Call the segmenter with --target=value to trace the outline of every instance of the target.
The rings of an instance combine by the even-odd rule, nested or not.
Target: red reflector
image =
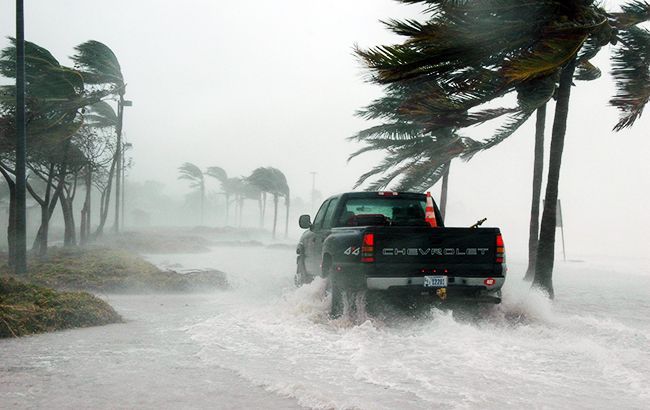
[[[501,234],[498,234],[496,237],[496,246],[499,247],[504,247],[504,242]]]
[[[375,261],[375,258],[373,257],[362,257],[361,260],[362,263],[371,263]]]
[[[496,263],[502,263],[504,262],[504,258],[502,257],[497,257],[496,259]]]
[[[496,280],[492,278],[488,278],[484,280],[484,284],[488,286],[493,286],[496,282]]]
[[[366,246],[374,246],[374,234],[372,233],[365,233],[363,237],[363,245]]]

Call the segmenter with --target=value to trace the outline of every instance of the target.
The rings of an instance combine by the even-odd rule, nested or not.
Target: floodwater
[[[504,303],[472,320],[433,308],[414,318],[405,312],[378,319],[361,314],[332,321],[327,318],[328,304],[322,280],[295,290],[292,283],[295,255],[292,249],[220,247],[206,254],[149,256],[153,263],[191,268],[213,267],[227,272],[232,289],[207,295],[169,296],[106,296],[129,323],[0,341],[0,407],[69,408],[345,408],[384,409],[479,408],[624,409],[647,408],[650,397],[650,272],[642,260],[608,268],[597,262],[557,262],[554,303],[531,291],[518,275],[525,266],[511,261],[511,274],[504,292]]]

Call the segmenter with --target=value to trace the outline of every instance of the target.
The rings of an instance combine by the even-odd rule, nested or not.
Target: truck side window
[[[334,215],[337,209],[337,206],[339,202],[338,198],[334,198],[336,199],[332,199],[326,212],[325,215],[322,228],[324,229],[328,229],[334,226]]]
[[[332,201],[333,200],[328,200],[322,204],[314,219],[313,225],[315,229],[320,229],[327,210],[328,206]]]

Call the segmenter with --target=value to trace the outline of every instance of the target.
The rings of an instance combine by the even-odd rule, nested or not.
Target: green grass
[[[217,271],[183,274],[161,270],[141,257],[125,250],[99,247],[83,248],[53,248],[49,249],[46,259],[30,258],[28,265],[28,272],[25,281],[38,285],[63,290],[81,290],[99,293],[125,293],[180,292],[221,289],[226,288],[227,282],[224,273]],[[9,269],[5,264],[0,271],[8,273]]]
[[[17,337],[37,333],[73,328],[95,326],[123,322],[121,318],[108,303],[88,293],[82,292],[59,292],[51,289],[26,283],[3,275],[0,279],[0,338]]]

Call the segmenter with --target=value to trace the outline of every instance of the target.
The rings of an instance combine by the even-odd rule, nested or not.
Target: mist
[[[133,2],[122,1],[94,6],[90,14],[85,3],[35,1],[27,4],[27,38],[50,49],[65,65],[74,45],[91,38],[108,43],[119,57],[127,84],[127,95],[135,104],[125,112],[124,138],[132,144],[133,167],[128,170],[127,183],[142,184],[153,180],[163,185],[163,192],[182,204],[190,188],[178,179],[177,168],[186,160],[202,167],[220,166],[233,176],[245,176],[259,166],[275,166],[286,174],[293,195],[311,206],[311,172],[316,172],[316,188],[323,197],[351,190],[356,178],[381,158],[380,154],[359,157],[349,163],[346,157],[358,147],[345,139],[370,124],[354,116],[355,111],[380,95],[382,89],[364,82],[365,73],[351,52],[354,43],[364,47],[400,41],[380,24],[379,19],[419,17],[421,9],[386,1],[307,3],[297,1],[236,3],[196,1],[181,5],[149,1]],[[643,228],[650,225],[650,218],[643,204],[648,201],[650,166],[645,158],[650,152],[650,142],[644,135],[646,117],[635,128],[615,134],[611,130],[618,113],[606,105],[613,88],[605,51],[596,62],[604,74],[600,80],[575,86],[560,184],[568,253],[578,258],[610,252],[630,257],[642,256],[650,242],[650,234]],[[449,224],[468,225],[486,216],[490,226],[501,226],[513,251],[525,250],[532,175],[533,121],[529,121],[516,135],[494,149],[479,154],[468,163],[454,162],[448,217]],[[13,25],[10,12],[1,15],[0,25],[8,36]],[[181,209],[173,219],[177,223],[195,224]],[[491,129],[477,129],[474,138],[487,138]],[[67,26],[64,32],[48,23],[54,18]],[[128,203],[126,220],[138,205]],[[292,213],[293,238],[299,233]],[[10,2],[5,1],[2,8],[10,9]]]
[[[88,292],[114,307],[123,320],[99,327],[63,326],[63,331],[0,341],[0,402],[15,408],[158,408],[163,407],[236,408],[523,408],[642,408],[648,400],[649,339],[650,233],[650,143],[647,114],[621,133],[612,131],[620,115],[608,102],[615,93],[609,55],[613,46],[606,46],[592,62],[603,71],[597,81],[574,81],[559,185],[564,239],[556,232],[554,282],[556,299],[525,282],[533,175],[535,120],[531,117],[511,138],[466,160],[452,160],[445,227],[468,227],[486,217],[485,227],[499,227],[507,253],[507,276],[499,306],[451,309],[435,304],[400,310],[393,306],[364,309],[373,292],[356,295],[360,308],[332,317],[332,283],[320,276],[305,284],[297,282],[296,248],[303,233],[297,218],[308,213],[312,221],[323,201],[341,193],[367,189],[354,186],[359,177],[382,161],[386,152],[372,152],[347,160],[361,145],[348,138],[380,121],[366,121],[354,113],[384,94],[353,50],[403,42],[380,21],[423,18],[425,7],[384,0],[309,2],[299,0],[162,2],[153,0],[98,2],[33,0],[26,2],[26,39],[47,49],[63,65],[73,67],[74,47],[92,38],[109,46],[119,61],[126,85],[123,138],[127,144],[120,224],[115,224],[115,199],[111,195],[104,231],[98,233],[102,191],[93,186],[89,245],[70,248],[65,246],[64,216],[57,206],[50,221],[48,257],[30,255],[31,272],[26,277],[13,277],[8,263],[0,262],[0,276],[68,292]],[[227,194],[226,184],[244,181],[260,168],[280,170],[286,178],[286,196],[258,193],[245,197]],[[8,48],[14,33],[14,1],[0,0],[0,49]],[[41,224],[41,207],[27,195],[27,244],[30,249]],[[460,131],[464,135],[484,142],[502,125],[494,121]],[[5,182],[0,183],[0,232],[8,232],[9,194]],[[544,178],[545,188],[555,100],[547,102]],[[181,177],[186,162],[202,171],[202,182]],[[71,210],[77,222],[84,209],[82,182]],[[0,235],[0,258],[10,252],[6,234]],[[228,178],[209,176],[209,167],[220,167]],[[427,190],[440,202],[441,182]],[[605,9],[616,9],[625,1],[603,1]],[[45,191],[30,175],[38,194]],[[0,77],[0,86],[14,80]]]

